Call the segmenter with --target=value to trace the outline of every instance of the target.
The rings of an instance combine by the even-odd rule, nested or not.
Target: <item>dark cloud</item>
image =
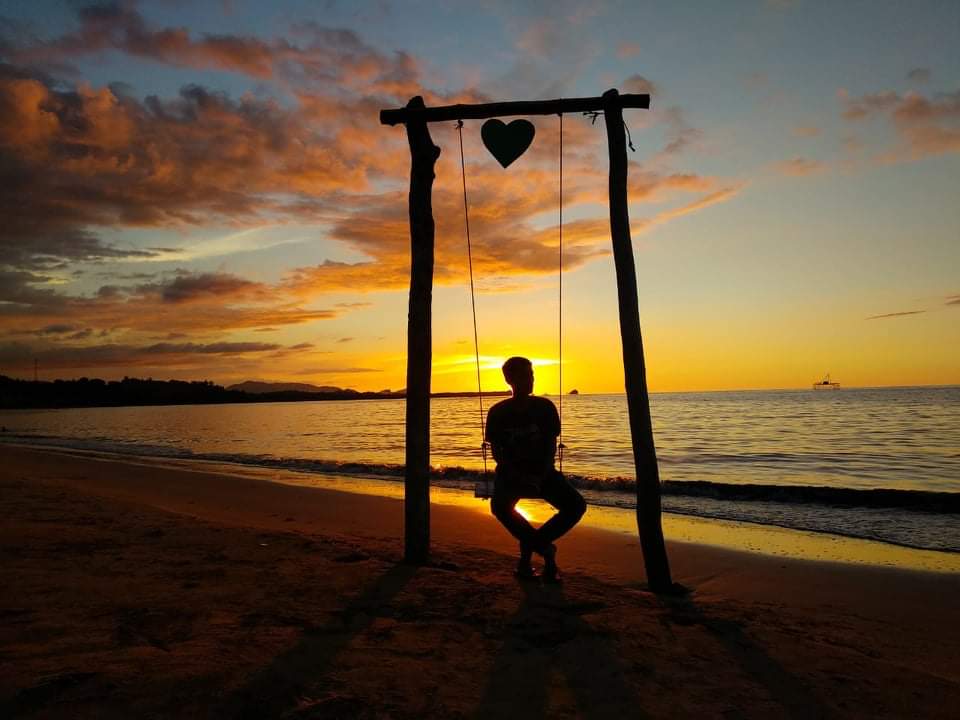
[[[925,313],[927,310],[914,310],[912,311],[906,311],[890,313],[872,316],[865,318],[867,320],[881,319],[914,315]]]
[[[19,336],[30,335],[40,337],[48,336],[61,337],[68,337],[71,339],[81,339],[90,335],[89,329],[83,330],[76,325],[61,323],[53,323],[37,329],[25,329],[8,331],[6,335]]]
[[[66,229],[47,233],[31,234],[17,232],[18,228],[8,226],[5,231],[0,229],[0,264],[16,267],[39,270],[54,270],[65,269],[73,262],[97,262],[114,259],[149,259],[157,257],[158,253],[136,249],[121,248],[104,242],[98,238],[83,231]]]
[[[69,333],[77,330],[77,326],[66,324],[50,324],[38,331],[38,334],[53,335]]]
[[[124,288],[113,285],[104,285],[99,288],[96,294],[99,299],[106,300],[116,299],[125,295],[126,291]]]
[[[141,349],[148,354],[191,353],[214,354],[233,354],[255,352],[262,352],[279,349],[283,346],[277,344],[248,342],[219,342],[207,344],[187,343],[158,343]]]
[[[338,308],[351,309],[360,309],[370,307],[374,304],[364,301],[358,302],[339,302],[334,305]]]
[[[789,160],[779,163],[775,166],[778,171],[786,175],[797,177],[805,176],[822,173],[828,168],[824,163],[806,158],[797,156]]]
[[[0,364],[9,367],[32,367],[35,358],[41,366],[50,369],[58,369],[127,366],[141,366],[154,364],[160,356],[167,358],[187,358],[198,355],[237,356],[262,353],[283,348],[277,344],[241,342],[218,342],[205,344],[193,343],[159,343],[143,346],[120,344],[106,344],[91,346],[75,346],[57,345],[33,346],[20,343],[0,343]]]
[[[907,73],[906,77],[909,81],[920,84],[928,82],[931,78],[932,74],[929,68],[913,68]]]
[[[232,71],[262,80],[276,79],[301,84],[363,82],[373,87],[398,86],[408,95],[414,94],[417,69],[412,59],[403,53],[387,56],[366,44],[352,30],[325,27],[313,22],[300,23],[292,28],[293,43],[287,37],[266,41],[256,37],[206,33],[194,36],[184,27],[154,27],[127,1],[80,6],[77,13],[78,29],[48,41],[27,38],[18,42],[10,37],[0,49],[20,63],[62,67],[82,56],[113,50],[174,66]]]
[[[960,295],[953,295],[946,298],[946,305],[960,305]]]
[[[181,275],[166,283],[158,286],[141,286],[141,289],[158,289],[163,302],[172,303],[182,303],[200,299],[218,299],[222,301],[229,297],[242,296],[250,296],[258,293],[265,289],[263,285],[245,279],[235,275],[224,273],[204,273],[195,275]]]
[[[343,337],[338,339],[336,342],[339,343],[348,343],[353,341],[355,339],[352,337]]]
[[[7,303],[19,305],[40,305],[49,306],[58,304],[63,301],[53,290],[35,286],[47,283],[50,278],[23,270],[5,270],[0,264],[0,303]]]
[[[297,375],[327,375],[381,372],[382,369],[362,367],[310,367],[295,371]]]
[[[140,272],[124,273],[114,270],[110,271],[101,271],[96,273],[97,276],[103,278],[109,278],[114,281],[137,281],[152,280],[158,277],[159,273],[145,272]]]
[[[189,334],[221,333],[233,330],[251,330],[330,319],[350,310],[304,309],[286,289],[251,281],[229,273],[194,273],[178,270],[173,277],[157,282],[127,287],[104,285],[91,297],[58,295],[50,289],[37,289],[33,284],[47,278],[23,271],[0,271],[0,297],[7,301],[0,304],[0,314],[10,331],[34,333],[37,327],[63,326],[75,331],[87,327],[92,331],[121,329],[138,333],[175,332]]]

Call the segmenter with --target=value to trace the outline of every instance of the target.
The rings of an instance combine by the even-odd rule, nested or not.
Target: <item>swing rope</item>
[[[478,327],[476,310],[475,289],[472,261],[472,245],[469,220],[469,207],[466,181],[465,158],[462,135],[463,122],[461,118],[457,123],[464,207],[465,229],[467,244],[472,316],[473,326],[481,435],[484,481],[488,482],[487,450],[489,446],[486,439],[479,353]],[[563,344],[563,292],[562,288],[563,270],[563,114],[558,112],[559,122],[559,197],[558,224],[559,238],[558,243],[559,257],[558,274],[559,278],[558,297],[558,363],[559,373],[558,412],[560,424],[560,432],[558,436],[558,449],[559,471],[563,472],[563,453],[565,446],[562,441],[563,413],[562,354]]]
[[[466,182],[464,153],[462,137],[463,120],[458,120],[457,127],[458,133],[461,164],[464,207],[465,224],[468,254],[468,262],[471,297],[471,303],[474,335],[480,423],[482,443],[481,447],[483,460],[484,479],[486,480],[488,474],[487,461],[487,446],[485,432],[485,419],[482,392],[479,353],[478,331],[476,309],[474,280],[472,262],[472,247],[469,220],[467,187]]]
[[[559,471],[563,473],[563,453],[565,446],[562,441],[563,421],[563,398],[562,367],[563,335],[563,187],[563,114],[559,112],[559,201],[558,205],[559,261],[558,276],[559,280],[558,299],[558,382],[559,386],[558,399],[558,411],[560,430],[558,437],[558,457]]]

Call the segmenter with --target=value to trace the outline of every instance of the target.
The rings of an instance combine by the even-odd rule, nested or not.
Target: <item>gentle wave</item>
[[[879,541],[918,549],[960,552],[960,493],[915,490],[834,488],[822,486],[724,483],[709,481],[668,481],[661,483],[662,505],[666,512],[711,519],[745,522]],[[361,477],[401,481],[404,475],[404,465],[244,454],[195,452],[163,446],[119,441],[103,438],[79,440],[48,435],[5,433],[0,440],[31,445],[113,453],[136,456],[196,460],[269,468],[312,474]],[[581,489],[589,505],[635,509],[635,480],[626,477],[602,478],[565,473],[572,484]],[[432,467],[431,480],[435,485],[470,491],[484,476],[484,471],[456,466]]]
[[[814,503],[838,507],[901,508],[930,513],[960,513],[960,493],[880,488],[865,489],[783,484],[738,484],[709,481],[666,481],[661,483],[661,495],[666,496],[709,498],[720,500],[792,503]],[[403,465],[285,457],[227,453],[203,453],[176,450],[168,447],[112,442],[107,439],[95,442],[69,440],[52,436],[20,434],[7,434],[6,439],[46,444],[50,441],[60,447],[107,450],[135,454],[232,463],[313,473],[368,476],[387,478],[403,478],[405,470]],[[623,477],[598,477],[565,473],[566,479],[579,489],[607,493],[635,494],[635,479]],[[479,482],[484,479],[484,471],[457,466],[431,467],[431,479],[457,486]]]

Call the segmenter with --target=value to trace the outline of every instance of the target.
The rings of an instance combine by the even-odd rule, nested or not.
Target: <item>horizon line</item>
[[[777,387],[758,387],[664,390],[648,390],[649,394],[714,393],[734,392],[789,391],[812,390],[813,385]],[[164,382],[173,381],[190,383],[197,382],[211,382],[224,388],[249,382],[255,382],[267,384],[289,384],[314,385],[314,383],[299,381],[246,380],[231,382],[217,382],[207,378],[193,379],[138,377],[124,376],[125,379]],[[952,383],[898,384],[884,385],[851,385],[841,384],[838,390],[849,389],[941,388],[960,387],[960,381]],[[107,382],[122,382],[123,378],[110,380],[96,377],[83,376],[78,378],[59,378],[34,380],[27,377],[18,377],[0,373],[0,378],[32,383],[74,382],[83,379]],[[553,392],[533,393],[534,395],[555,397],[575,395],[626,395],[626,391],[579,391],[575,393],[569,391],[561,393]],[[406,389],[359,390],[355,388],[326,385],[326,387],[336,387],[340,390],[362,393],[404,393]],[[449,389],[445,390],[431,390],[431,395],[446,394],[479,394],[475,389]],[[482,390],[482,395],[502,394],[510,389]]]

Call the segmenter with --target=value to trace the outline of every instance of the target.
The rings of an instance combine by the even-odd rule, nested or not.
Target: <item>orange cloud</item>
[[[346,307],[323,309],[304,308],[283,288],[254,282],[226,273],[188,273],[180,270],[171,277],[133,286],[105,285],[92,297],[67,296],[32,284],[42,279],[29,274],[0,273],[0,295],[7,301],[0,304],[0,324],[8,336],[30,334],[38,337],[56,335],[61,339],[85,340],[120,334],[136,340],[160,332],[184,338],[199,335],[204,336],[298,324],[333,318],[351,310]],[[65,333],[73,331],[74,335],[68,338]]]
[[[910,92],[902,96],[894,91],[866,94],[859,98],[851,98],[844,92],[840,97],[844,104],[843,117],[852,121],[859,121],[873,117],[883,117],[891,123],[899,138],[900,145],[884,157],[893,160],[913,160],[932,155],[960,152],[960,91],[949,93],[938,93],[931,97],[926,97],[915,92]]]
[[[416,88],[417,67],[413,58],[401,52],[389,58],[367,45],[352,30],[328,28],[313,22],[300,23],[291,29],[295,43],[285,38],[266,41],[250,36],[206,34],[194,38],[184,27],[166,28],[152,27],[130,3],[82,6],[76,13],[80,28],[52,40],[13,47],[8,53],[19,63],[64,63],[85,55],[113,50],[179,67],[225,70],[264,80],[271,79],[302,85],[321,83],[361,83],[380,92],[388,89],[408,94]]]
[[[622,85],[624,93],[632,93],[656,95],[658,91],[657,86],[651,81],[638,73],[627,78]]]
[[[778,171],[786,175],[797,177],[807,176],[824,172],[828,168],[825,164],[818,161],[812,160],[798,156],[786,161],[780,163],[775,166]]]
[[[123,252],[102,244],[86,230],[91,226],[173,226],[208,223],[217,216],[228,222],[262,222],[268,214],[304,211],[300,196],[365,189],[373,177],[382,177],[380,169],[364,162],[348,144],[339,145],[319,127],[307,126],[294,110],[281,109],[275,102],[245,98],[238,103],[194,85],[184,89],[176,100],[165,102],[151,97],[144,103],[115,96],[108,89],[70,93],[56,91],[38,81],[0,76],[0,153],[17,161],[10,165],[7,189],[0,204],[9,220],[0,227],[0,263],[14,265],[41,264],[47,259],[85,260],[125,255],[152,256],[156,251]]]
[[[49,41],[3,47],[19,65],[0,64],[0,152],[5,184],[0,200],[0,326],[6,338],[32,338],[31,352],[45,352],[50,362],[104,362],[112,367],[146,365],[158,358],[184,366],[227,355],[208,348],[229,348],[238,363],[290,352],[320,352],[313,348],[247,342],[247,334],[334,318],[369,303],[340,303],[317,309],[310,300],[325,293],[405,289],[409,280],[409,236],[406,189],[410,161],[403,129],[380,127],[377,112],[421,93],[429,105],[490,100],[474,89],[438,93],[425,88],[416,59],[402,52],[384,56],[352,33],[305,23],[278,39],[192,34],[182,28],[153,27],[129,5],[88,8],[79,12],[79,29]],[[530,151],[507,173],[493,162],[479,142],[478,123],[468,123],[464,133],[475,269],[480,287],[488,291],[516,290],[557,271],[559,122],[556,118],[543,118]],[[287,222],[305,224],[362,256],[359,262],[326,261],[289,271],[278,285],[258,282],[227,272],[111,273],[109,282],[83,296],[65,294],[57,283],[92,264],[120,260],[172,259],[192,248],[119,247],[97,234],[107,229],[142,228],[182,229],[215,225],[254,227]],[[282,86],[287,103],[252,94],[237,98],[197,85],[186,85],[175,98],[136,98],[120,86],[68,85],[33,68],[111,50],[180,67],[228,70]],[[564,268],[573,270],[610,253],[606,212],[584,218],[583,208],[607,203],[604,127],[569,115],[563,123],[564,209],[578,219],[564,224]],[[669,159],[700,136],[677,107],[636,115],[635,128],[658,124],[665,134],[664,146],[651,163],[631,165],[630,201],[657,204],[683,194],[686,205],[634,224],[637,229],[718,202],[735,192],[718,179],[670,170]],[[433,200],[437,231],[435,280],[439,284],[466,282],[466,262],[460,170],[454,128],[435,124],[430,130],[442,148]],[[530,51],[552,51],[549,32],[529,35]],[[655,85],[637,74],[624,87],[647,92]]]
[[[742,188],[741,183],[719,189],[701,198],[678,207],[659,213],[649,220],[646,224],[662,224],[668,221],[706,208],[710,206],[724,202],[737,194]]]

